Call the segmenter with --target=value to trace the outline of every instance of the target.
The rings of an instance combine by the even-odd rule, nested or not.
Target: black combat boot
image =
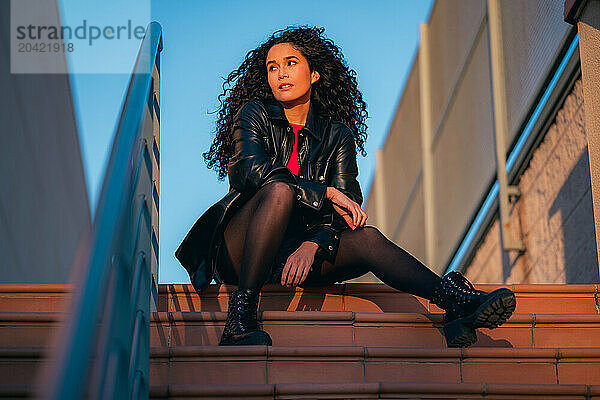
[[[475,328],[486,328],[493,329],[506,322],[515,310],[516,302],[514,293],[506,288],[501,288],[488,293],[475,289],[471,283],[459,272],[453,271],[444,276],[439,286],[435,288],[431,301],[446,311],[444,318],[444,332],[448,347],[468,347],[477,341]]]
[[[259,290],[253,289],[237,289],[230,297],[228,307],[228,314],[224,330],[219,345],[272,345],[272,341],[268,333],[259,329],[256,315],[257,311]]]

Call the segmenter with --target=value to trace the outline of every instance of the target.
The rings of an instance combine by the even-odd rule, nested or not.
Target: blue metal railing
[[[91,230],[81,243],[74,267],[78,274],[68,319],[59,334],[60,343],[45,372],[39,393],[40,397],[51,399],[107,398],[111,399],[132,398],[148,398],[149,348],[150,313],[152,308],[153,288],[157,288],[158,254],[158,207],[160,63],[160,52],[162,48],[162,27],[156,22],[151,22],[146,30],[129,83],[115,133],[110,156]]]

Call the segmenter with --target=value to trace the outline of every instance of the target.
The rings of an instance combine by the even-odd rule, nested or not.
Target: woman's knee
[[[260,198],[261,202],[270,202],[274,203],[277,207],[289,207],[293,206],[295,199],[295,191],[288,183],[279,181],[275,181],[267,184],[259,190]]]
[[[344,255],[342,263],[359,262],[366,263],[370,262],[373,254],[373,249],[377,248],[377,244],[381,243],[381,239],[386,237],[374,226],[365,226],[354,229],[356,230],[346,229],[341,232],[340,243],[338,250],[340,252]]]
[[[357,229],[353,232],[357,232],[361,237],[361,243],[371,243],[375,241],[379,240],[384,236],[378,228],[370,225],[365,226]]]

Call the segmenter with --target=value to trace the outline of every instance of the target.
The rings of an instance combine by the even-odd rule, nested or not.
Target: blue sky
[[[419,23],[427,21],[433,0],[329,1],[276,2],[270,1],[238,1],[146,0],[87,2],[76,0],[59,0],[63,24],[78,25],[85,18],[88,22],[102,25],[127,23],[127,18],[145,26],[151,20],[159,22],[163,29],[163,50],[161,54],[161,150],[159,250],[160,283],[189,283],[189,278],[174,256],[174,252],[189,229],[200,215],[228,191],[228,181],[217,181],[216,172],[207,168],[201,153],[208,150],[215,134],[216,111],[224,77],[239,66],[248,51],[258,46],[274,31],[290,25],[312,25],[325,27],[325,34],[340,47],[350,67],[356,70],[359,87],[368,106],[368,138],[366,142],[367,157],[358,156],[359,179],[366,201],[374,172],[375,152],[383,144],[417,49],[419,38]],[[129,74],[113,72],[132,71],[140,41],[132,40],[107,57],[97,60],[89,55],[69,54],[75,109],[91,206],[94,211],[118,115],[129,78]]]

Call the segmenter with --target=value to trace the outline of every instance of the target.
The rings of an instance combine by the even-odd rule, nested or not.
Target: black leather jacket
[[[228,167],[230,189],[228,194],[204,213],[195,223],[175,253],[178,259],[187,270],[196,289],[202,290],[211,282],[216,266],[216,256],[222,241],[222,232],[232,214],[263,186],[274,181],[287,182],[296,191],[296,199],[305,212],[301,213],[306,233],[304,241],[312,241],[320,245],[322,257],[333,262],[337,253],[340,230],[350,228],[325,197],[327,186],[333,186],[362,206],[363,198],[357,178],[356,148],[353,133],[345,124],[320,117],[311,102],[305,125],[298,134],[299,175],[294,175],[286,166],[292,152],[294,134],[281,105],[277,102],[264,104],[259,101],[249,101],[244,104],[234,116],[233,133],[233,151]]]

